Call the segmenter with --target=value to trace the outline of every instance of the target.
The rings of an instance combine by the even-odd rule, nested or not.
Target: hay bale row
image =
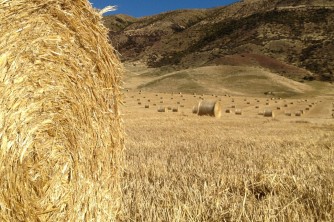
[[[87,0],[11,0],[0,2],[0,139],[0,221],[115,221],[121,200],[120,173],[122,168],[123,132],[118,108],[120,104],[122,67],[108,40],[108,31],[101,22],[102,16],[93,9]]]
[[[206,115],[211,116],[217,117],[217,118],[221,117],[221,103],[218,101],[212,101],[202,100],[204,101],[200,101],[198,105],[198,110],[197,114],[200,116]]]

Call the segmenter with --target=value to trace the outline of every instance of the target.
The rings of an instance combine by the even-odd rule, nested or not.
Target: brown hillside
[[[232,58],[244,57],[246,58],[231,62],[240,65],[253,65],[262,67],[284,76],[297,80],[304,79],[310,80],[315,79],[330,81],[334,80],[334,2],[327,0],[264,0],[250,1],[246,0],[224,7],[199,10],[179,10],[136,19],[119,15],[106,17],[106,25],[111,29],[110,34],[113,43],[121,53],[123,61],[136,61],[140,60],[152,67],[174,66],[176,70],[192,67],[199,67],[208,65],[229,63]]]

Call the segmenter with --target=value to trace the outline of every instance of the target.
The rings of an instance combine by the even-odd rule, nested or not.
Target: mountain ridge
[[[327,0],[300,0],[296,1],[288,0],[258,0],[256,1],[241,1],[231,5],[208,9],[179,10],[138,18],[125,15],[108,16],[104,18],[105,24],[110,30],[110,38],[115,48],[120,52],[122,60],[126,62],[142,62],[153,68],[170,67],[176,70],[211,65],[233,65],[262,67],[280,75],[296,80],[311,80],[334,81],[334,3]]]

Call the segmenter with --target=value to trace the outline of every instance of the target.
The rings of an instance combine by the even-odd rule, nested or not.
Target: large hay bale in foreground
[[[123,137],[119,111],[120,87],[122,68],[107,38],[107,31],[101,23],[101,17],[86,0],[9,0],[0,2],[0,166],[0,221],[114,221],[119,208],[120,200],[120,168],[122,163]]]
[[[213,101],[203,100],[199,102],[198,106],[198,110],[197,114],[201,116],[205,115],[217,117],[217,118],[221,117],[221,103],[218,101]]]

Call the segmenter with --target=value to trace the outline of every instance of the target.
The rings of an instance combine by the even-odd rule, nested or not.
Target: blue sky
[[[179,9],[202,8],[209,8],[226,5],[233,3],[239,0],[89,0],[93,5],[96,8],[102,9],[106,6],[111,5],[118,5],[118,10],[110,14],[126,14],[131,16],[138,17],[156,14],[167,11]]]

